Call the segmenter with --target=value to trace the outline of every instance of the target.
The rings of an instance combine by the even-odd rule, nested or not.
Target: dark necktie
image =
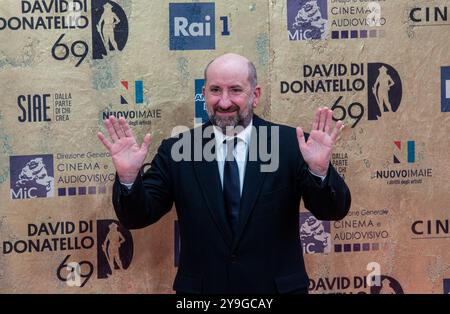
[[[233,152],[236,146],[237,142],[237,138],[236,137],[227,141],[223,141],[227,144],[227,155],[225,159],[224,167],[223,180],[223,187],[226,215],[231,228],[234,235],[236,232],[239,220],[240,198],[240,188],[239,171],[237,163],[234,157]]]

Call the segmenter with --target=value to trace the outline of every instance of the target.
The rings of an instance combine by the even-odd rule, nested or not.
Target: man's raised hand
[[[303,131],[299,126],[297,129],[297,136],[300,150],[306,163],[308,164],[309,168],[314,174],[324,176],[327,174],[328,169],[331,158],[331,153],[341,131],[343,126],[342,121],[337,121],[335,124],[333,120],[333,111],[325,107],[324,108],[320,108],[316,111],[314,120],[310,134],[307,143],[305,140]]]
[[[108,132],[111,139],[111,142],[106,138],[102,132],[98,132],[98,137],[105,147],[110,152],[114,166],[121,182],[124,183],[133,183],[136,178],[143,163],[148,153],[151,140],[150,134],[145,135],[142,145],[138,145],[132,131],[125,119],[121,116],[118,120],[113,116],[108,117],[110,118],[104,120],[104,125]]]

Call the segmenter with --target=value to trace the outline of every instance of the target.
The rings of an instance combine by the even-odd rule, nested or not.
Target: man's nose
[[[226,109],[228,109],[232,104],[232,103],[227,90],[224,90],[221,95],[219,104],[221,108]]]

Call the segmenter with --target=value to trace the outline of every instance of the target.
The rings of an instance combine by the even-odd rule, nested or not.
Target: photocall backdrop
[[[128,231],[118,222],[111,203],[112,186],[115,172],[110,157],[95,135],[100,130],[104,131],[102,120],[110,114],[127,118],[140,142],[147,131],[153,135],[148,161],[152,159],[162,139],[169,137],[176,126],[194,127],[207,119],[201,92],[204,68],[211,59],[227,51],[243,54],[255,63],[264,95],[256,113],[269,120],[309,130],[315,110],[322,105],[333,108],[335,118],[345,120],[345,128],[332,156],[332,162],[348,184],[352,193],[352,207],[347,217],[339,222],[320,222],[301,206],[299,210],[300,234],[312,293],[450,293],[449,209],[450,205],[447,125],[450,121],[450,45],[448,40],[450,1],[410,0],[293,0],[187,1],[97,0],[2,0],[0,6],[0,293],[172,293],[172,284],[177,269],[179,246],[178,228],[174,209],[150,228]]]

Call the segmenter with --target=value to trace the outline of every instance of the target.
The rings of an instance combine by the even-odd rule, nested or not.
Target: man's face
[[[235,127],[239,125],[245,127],[248,125],[253,115],[253,109],[258,105],[260,94],[260,87],[252,88],[248,78],[248,64],[241,62],[241,60],[223,62],[220,60],[211,64],[208,69],[206,83],[203,92],[205,99],[206,107],[209,118],[213,124],[221,128],[223,132],[229,127]]]

